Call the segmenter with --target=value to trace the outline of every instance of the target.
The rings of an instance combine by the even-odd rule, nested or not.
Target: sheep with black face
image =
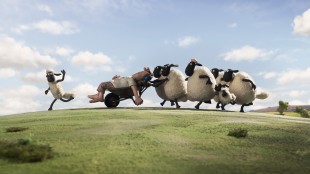
[[[235,103],[236,97],[233,93],[232,94],[229,90],[229,86],[227,85],[223,85],[219,84],[220,88],[220,91],[218,93],[218,101],[219,99],[218,105],[222,105],[220,106],[222,110],[225,110],[225,106],[228,104],[230,104],[234,105],[236,102]]]
[[[202,103],[203,102],[211,104],[211,100],[215,95],[215,88],[216,82],[214,76],[208,68],[203,66],[199,63],[198,63],[196,59],[191,59],[191,61],[187,66],[185,70],[186,75],[190,77],[186,78],[187,82],[188,80],[187,86],[187,90],[188,100],[192,101],[196,101],[200,102],[195,106],[196,109],[200,109],[199,108]],[[201,66],[199,67],[195,69],[196,66]]]
[[[223,83],[225,83],[229,84],[229,92],[234,94],[236,97],[236,101],[235,99],[236,104],[238,104],[242,105],[240,111],[240,112],[244,112],[244,107],[247,106],[253,105],[253,101],[257,98],[258,99],[265,99],[269,96],[266,92],[262,92],[258,93],[257,94],[256,87],[254,80],[248,74],[244,72],[240,72],[237,70],[227,69],[224,73],[222,80]]]
[[[54,98],[54,99],[50,106],[48,110],[52,110],[54,103],[59,99],[64,102],[68,102],[75,98],[73,93],[69,93],[65,92],[64,91],[61,84],[58,82],[60,82],[64,81],[66,72],[64,71],[66,70],[62,70],[61,73],[54,73],[53,70],[46,70],[46,77],[48,82],[49,88],[45,91],[45,95],[46,93],[47,95],[50,90],[52,94]],[[56,80],[55,76],[60,76],[61,74],[62,72],[62,79]]]
[[[161,103],[162,107],[166,101],[170,101],[172,106],[176,103],[176,108],[180,108],[180,106],[177,102],[183,102],[187,101],[187,92],[185,79],[183,74],[177,69],[170,69],[173,67],[178,67],[178,65],[171,64],[167,64],[163,66],[158,66],[154,69],[153,73],[154,75],[157,79],[153,82],[158,96],[163,99],[163,102]]]
[[[221,90],[220,85],[221,87],[221,79],[222,79],[224,74],[224,70],[216,68],[212,68],[211,71],[214,77],[216,82],[216,86],[215,87],[216,91],[215,95],[213,99],[217,102],[216,108],[220,108],[221,106],[220,107],[221,103],[220,100],[219,93]],[[223,110],[223,107],[222,108]]]

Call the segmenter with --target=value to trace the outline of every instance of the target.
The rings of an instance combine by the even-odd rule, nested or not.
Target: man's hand
[[[192,57],[191,62],[195,63],[199,62],[194,58],[193,59]]]
[[[143,102],[143,101],[141,97],[137,97],[135,100],[135,104],[137,105],[141,105]]]

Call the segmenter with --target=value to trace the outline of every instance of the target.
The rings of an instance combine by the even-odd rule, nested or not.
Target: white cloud
[[[178,45],[181,47],[187,47],[191,45],[196,44],[199,40],[198,38],[190,36],[188,36],[183,38],[182,38],[178,40]]]
[[[292,100],[288,102],[290,106],[291,105],[305,105],[306,103],[299,100]]]
[[[75,51],[70,48],[62,47],[57,47],[56,50],[56,54],[60,56],[66,57],[70,55]]]
[[[40,104],[38,101],[34,101],[34,99],[32,99],[43,92],[37,88],[38,87],[25,85],[17,88],[3,89],[0,90],[0,115],[12,114],[19,113],[36,111],[40,106]]]
[[[282,72],[280,77],[277,80],[278,84],[282,85],[287,84],[309,84],[310,82],[310,68],[308,68],[304,70],[293,70]]]
[[[224,59],[224,60],[229,61],[252,61],[256,59],[262,58],[266,58],[271,55],[274,54],[274,51],[268,51],[256,48],[252,46],[247,45],[242,47],[241,48],[232,50],[233,51],[228,52],[223,55]]]
[[[105,65],[109,65],[112,61],[111,62],[111,58],[104,54],[99,52],[99,53],[94,54],[90,52],[86,51],[82,52],[80,52],[71,59],[71,63],[75,65],[83,66],[85,69],[90,70],[102,69],[102,67],[106,67],[106,71],[110,71],[111,69],[107,66]]]
[[[47,5],[43,4],[37,6],[39,10],[47,13],[51,16],[53,16],[53,12],[51,8]]]
[[[292,26],[293,24],[293,33],[299,35],[306,36],[310,36],[310,9],[309,9],[306,11],[301,15],[299,15],[295,17]]]
[[[0,35],[0,68],[10,68],[16,70],[17,70],[25,68],[32,68],[37,67],[50,68],[56,66],[58,63],[55,59],[47,55],[42,55],[41,53],[36,50],[24,45],[23,43],[17,42],[17,41],[10,37],[1,37]]]
[[[5,78],[3,79],[8,78],[15,76],[16,72],[14,69],[10,68],[0,68],[0,78]]]
[[[262,76],[263,76],[264,79],[269,79],[276,78],[278,75],[278,73],[274,72],[261,72],[257,75]]]
[[[293,90],[289,92],[289,96],[294,97],[292,98],[297,98],[305,96],[308,92],[303,90]]]
[[[28,73],[24,76],[22,78],[23,81],[29,83],[47,83],[46,74],[46,70],[42,70],[42,71],[34,73],[32,72]],[[68,82],[74,81],[72,77],[67,74],[65,76],[65,81]],[[56,76],[56,80],[62,78],[62,76]],[[60,71],[57,73],[61,73]]]
[[[43,33],[46,33],[54,35],[68,35],[77,33],[80,31],[72,22],[66,21],[57,21],[47,20],[43,20],[29,25],[20,25],[13,29],[16,32],[21,34],[23,31],[32,30],[38,30]]]
[[[238,26],[238,24],[236,23],[232,23],[227,26],[230,28],[237,28]]]
[[[88,83],[78,84],[74,89],[73,87],[72,91],[75,95],[75,99],[71,101],[69,105],[66,106],[69,108],[74,108],[97,107],[101,107],[105,106],[102,102],[94,103],[89,103],[89,99],[90,100],[87,96],[89,95],[96,94],[97,92],[97,87],[92,85]]]

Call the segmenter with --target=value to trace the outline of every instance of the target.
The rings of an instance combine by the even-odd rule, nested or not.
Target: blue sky
[[[210,69],[215,67],[225,69],[231,68],[246,72],[252,76],[260,90],[266,91],[271,95],[265,100],[256,100],[248,110],[278,105],[279,100],[287,101],[291,104],[310,104],[309,94],[310,74],[310,1],[306,0],[259,1],[255,0],[223,0],[219,1],[205,0],[76,0],[49,1],[37,0],[2,0],[0,6],[0,81],[0,115],[47,110],[53,99],[51,95],[43,94],[48,86],[45,77],[45,68],[51,68],[58,72],[64,68],[67,72],[66,80],[62,83],[65,91],[73,91],[76,95],[76,99],[68,103],[56,102],[53,109],[88,107],[105,107],[103,103],[95,104],[88,104],[87,94],[95,94],[97,86],[100,82],[109,80],[116,74],[124,76],[131,75],[148,65],[152,70],[155,66],[170,63],[179,64],[179,69],[183,72],[191,58],[196,58],[202,64]],[[144,102],[142,106],[160,106],[161,99],[157,96],[154,89],[150,88],[143,95]],[[187,108],[192,108],[196,103],[188,102],[179,104]],[[121,106],[134,106],[132,102],[128,100],[121,102]],[[204,109],[215,109],[215,103],[201,106]],[[227,109],[238,110],[240,106],[228,106]]]

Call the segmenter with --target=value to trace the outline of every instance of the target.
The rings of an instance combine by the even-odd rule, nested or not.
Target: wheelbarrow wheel
[[[120,97],[117,95],[113,93],[108,93],[110,94],[106,95],[105,100],[104,102],[106,106],[110,108],[112,107],[116,107],[118,106],[120,101],[119,102]]]

